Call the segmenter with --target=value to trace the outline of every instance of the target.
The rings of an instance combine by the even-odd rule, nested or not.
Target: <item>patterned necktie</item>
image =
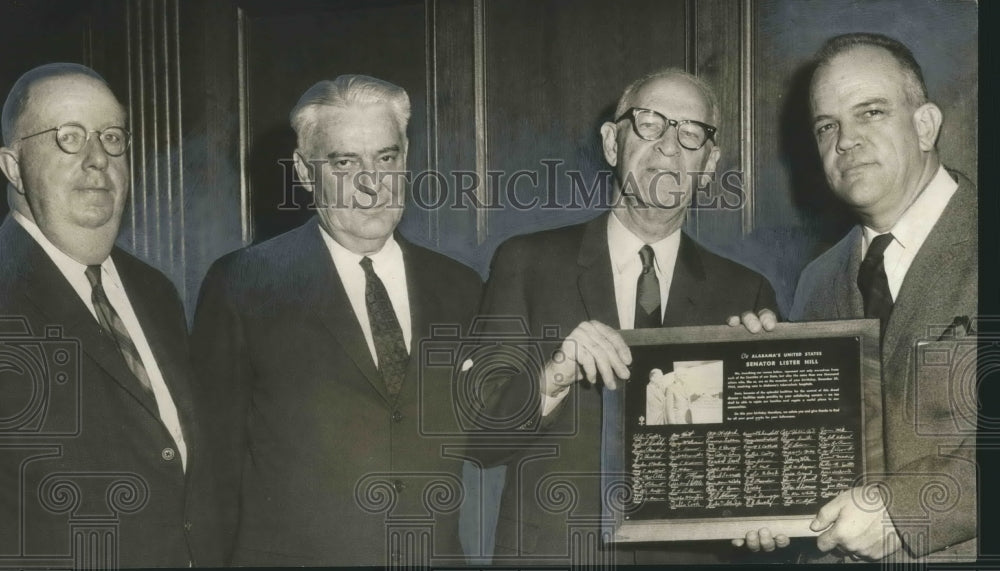
[[[642,264],[642,270],[637,281],[634,329],[661,327],[661,313],[660,287],[654,266],[655,255],[650,245],[644,245],[639,252]]]
[[[857,283],[864,300],[864,314],[866,318],[880,318],[880,340],[883,338],[888,321],[893,309],[893,302],[884,265],[884,252],[894,239],[890,232],[875,237],[870,244],[865,257],[860,266]]]
[[[401,328],[384,284],[373,270],[372,260],[365,256],[360,262],[366,277],[365,297],[370,326],[380,370],[389,395],[395,397],[399,392],[406,374],[409,358]]]
[[[109,301],[102,284],[101,265],[88,265],[85,273],[92,287],[92,302],[102,329],[113,337],[124,360],[129,369],[139,381],[142,387],[154,401],[156,401],[147,372],[143,364],[136,347],[122,321]]]

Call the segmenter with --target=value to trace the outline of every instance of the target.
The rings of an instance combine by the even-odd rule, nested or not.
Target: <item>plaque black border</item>
[[[622,543],[741,538],[748,530],[766,527],[776,534],[795,536],[815,536],[808,526],[814,516],[742,517],[709,517],[630,521],[624,519],[622,507],[629,496],[625,457],[624,426],[624,390],[603,390],[602,466],[603,518],[604,535],[608,541]],[[859,338],[860,363],[859,388],[861,417],[858,425],[862,433],[862,474],[868,474],[883,461],[878,458],[869,458],[865,442],[876,437],[881,438],[881,426],[866,426],[867,415],[882,409],[881,372],[878,319],[845,320],[795,323],[779,323],[773,331],[753,334],[741,326],[731,327],[726,325],[629,330],[620,331],[628,346],[666,346],[748,341],[756,343],[780,340],[855,336]]]

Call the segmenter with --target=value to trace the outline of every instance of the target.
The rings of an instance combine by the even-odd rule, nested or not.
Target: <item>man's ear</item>
[[[935,146],[939,134],[943,119],[942,111],[933,103],[928,102],[918,108],[913,115],[913,122],[919,139],[920,147],[922,151],[931,151]]]
[[[8,147],[0,147],[0,168],[10,183],[16,190],[19,194],[24,195],[24,188],[16,152]]]
[[[711,184],[713,180],[712,174],[714,174],[721,154],[720,148],[712,142],[712,147],[705,160],[702,170],[703,174],[699,175],[699,179],[697,183],[698,188],[703,188]]]
[[[293,154],[294,156],[294,168],[301,182],[314,182],[314,178],[311,171],[311,165],[306,164],[306,162],[299,149],[296,149]],[[304,185],[307,190],[311,192],[313,191],[312,185]]]
[[[617,134],[617,126],[613,123],[609,122],[605,122],[600,129],[602,140],[602,148],[605,158],[609,165],[613,167],[617,166],[617,155],[618,151]]]
[[[720,147],[713,143],[710,151],[706,159],[703,171],[707,172],[714,173],[716,169],[718,161],[721,155]]]

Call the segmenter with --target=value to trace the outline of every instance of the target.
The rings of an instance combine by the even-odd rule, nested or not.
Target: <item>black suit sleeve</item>
[[[486,466],[500,465],[508,462],[517,455],[527,441],[543,433],[546,426],[541,415],[541,395],[539,391],[539,377],[550,347],[538,347],[532,360],[507,363],[513,366],[476,379],[480,385],[478,392],[482,395],[481,408],[472,412],[477,419],[477,428],[469,437],[469,452]],[[535,333],[528,318],[531,313],[528,303],[528,277],[532,271],[527,262],[531,255],[521,239],[515,238],[501,245],[494,256],[479,312],[480,319],[504,321],[480,322],[479,332],[488,337],[497,332],[493,326],[509,332],[514,326],[520,327],[528,339]],[[478,352],[484,360],[491,360],[488,348]]]
[[[247,447],[245,428],[246,414],[249,407],[252,372],[243,336],[244,331],[235,301],[226,285],[230,279],[223,259],[210,269],[200,293],[192,335],[192,358],[197,374],[195,393],[204,411],[205,443],[211,461],[217,500],[222,519],[222,534],[226,563],[230,562],[239,518],[239,496],[242,470]]]

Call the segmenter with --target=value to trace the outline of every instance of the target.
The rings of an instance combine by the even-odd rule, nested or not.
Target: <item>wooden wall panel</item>
[[[185,242],[185,201],[181,88],[180,36],[177,0],[137,0],[124,4],[128,87],[124,97],[132,133],[130,153],[132,173],[132,205],[126,215],[120,240],[137,255],[166,273],[178,285],[182,299],[187,297]]]
[[[716,181],[712,183],[711,191],[698,195],[696,205],[690,212],[687,230],[704,242],[726,252],[736,252],[743,236],[754,230],[752,177],[753,157],[748,152],[750,135],[744,128],[752,106],[743,104],[746,91],[744,83],[749,67],[743,46],[751,36],[748,27],[744,25],[744,10],[749,1],[735,2],[728,0],[703,0],[689,3],[693,23],[692,56],[694,73],[709,83],[716,91],[719,101],[721,120],[716,138],[721,152]],[[738,187],[744,192],[742,199],[729,189],[723,190],[723,177],[727,186],[742,180]]]

